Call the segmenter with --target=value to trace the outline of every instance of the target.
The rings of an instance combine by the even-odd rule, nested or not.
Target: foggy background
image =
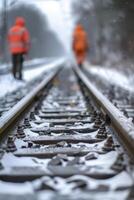
[[[30,33],[31,39],[31,48],[28,57],[28,59],[37,58],[48,57],[52,57],[61,56],[65,54],[65,49],[64,45],[58,36],[53,32],[55,31],[51,29],[46,13],[45,15],[45,9],[43,6],[44,12],[42,12],[42,11],[36,2],[34,4],[34,1],[30,3],[24,3],[27,2],[22,0],[14,1],[13,1],[7,0],[6,11],[4,7],[4,3],[1,2],[1,13],[2,19],[1,17],[0,36],[0,57],[2,61],[9,61],[10,59],[10,54],[8,50],[7,37],[7,33],[9,29],[14,23],[16,16],[20,16],[24,17],[26,21],[26,25]]]
[[[134,64],[133,66],[134,58],[133,54],[134,52],[134,27],[133,23],[134,13],[134,4],[133,0],[60,0],[56,1],[48,0],[30,0],[30,3],[25,0],[7,0],[6,11],[4,5],[4,0],[0,2],[1,17],[0,30],[0,57],[1,61],[8,61],[10,56],[7,50],[6,35],[9,28],[13,23],[16,16],[20,15],[25,17],[27,23],[26,23],[31,35],[31,45],[32,47],[29,55],[29,59],[43,57],[65,56],[71,54],[71,37],[74,26],[77,22],[82,23],[87,32],[90,46],[90,50],[88,54],[87,60],[93,64],[99,64],[106,66],[118,67],[122,70],[127,70],[129,69],[134,70]]]
[[[134,21],[133,23],[134,15],[134,0],[82,0],[84,1],[78,0],[74,0],[73,3],[72,10],[75,17],[75,20],[83,24],[88,34],[88,38],[90,42],[90,50],[88,59],[93,63],[96,64],[108,65],[113,67],[121,65],[124,70],[130,68],[134,71],[134,64],[133,66],[134,58]]]

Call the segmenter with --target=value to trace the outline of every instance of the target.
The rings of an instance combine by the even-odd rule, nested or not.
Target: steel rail
[[[133,123],[124,116],[123,113],[122,113],[99,91],[98,90],[91,82],[87,76],[76,66],[74,66],[74,70],[78,76],[79,78],[86,87],[100,109],[110,118],[111,124],[112,126],[116,131],[117,136],[131,157],[134,161],[134,127]]]
[[[0,118],[0,137],[4,131],[17,119],[20,115],[31,103],[40,92],[46,85],[47,87],[47,85],[56,75],[60,69],[60,68],[62,64],[60,64],[54,71],[49,74],[48,75],[39,85],[23,98],[13,107],[4,115]]]

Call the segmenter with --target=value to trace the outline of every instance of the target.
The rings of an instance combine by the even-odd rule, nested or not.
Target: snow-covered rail
[[[134,197],[132,192],[134,183],[133,176],[133,169],[134,165],[130,163],[130,159],[116,135],[118,131],[115,125],[113,129],[114,118],[110,116],[111,108],[110,104],[105,100],[89,82],[81,71],[77,68],[73,69],[68,67],[53,73],[35,90],[25,98],[25,101],[21,103],[25,108],[26,114],[20,116],[21,113],[20,106],[16,106],[13,111],[14,115],[20,118],[17,122],[12,123],[12,127],[6,129],[4,137],[0,144],[0,196],[6,200],[15,199],[20,200],[29,198],[37,200],[67,199],[71,200],[78,199],[89,200],[92,195],[92,200],[105,199],[109,200],[114,199],[130,200]],[[8,118],[12,120],[12,112],[2,124],[1,122],[1,127],[8,127]],[[106,113],[111,118],[112,126],[109,125],[108,121],[105,117]],[[39,93],[36,103],[30,104],[37,95],[37,90]],[[25,102],[31,105],[26,110]],[[48,88],[44,87],[49,81]],[[5,129],[1,128],[1,132]]]
[[[35,99],[48,83],[52,80],[59,70],[59,67],[56,67],[58,68],[52,71],[54,72],[49,73],[45,79],[40,83],[30,92],[24,97],[14,106],[5,114],[0,118],[0,135],[16,120],[18,116],[24,112],[25,110]]]
[[[111,124],[116,130],[116,132],[121,140],[121,141],[125,146],[128,151],[134,160],[133,154],[134,152],[134,125],[129,119],[125,117],[123,113],[118,110],[103,94],[92,84],[87,76],[76,66],[74,68],[77,74],[81,80],[85,85],[88,89],[92,96],[95,101],[100,109],[104,112],[107,117],[109,117]]]

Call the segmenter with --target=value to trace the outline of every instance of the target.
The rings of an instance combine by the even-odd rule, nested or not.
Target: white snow
[[[15,184],[17,183],[8,183],[0,181],[0,195],[5,194],[17,194],[15,195],[20,194],[32,194],[33,191],[32,186],[31,184],[27,182],[28,183],[18,184],[20,183]]]
[[[33,67],[33,65],[37,65],[38,64],[39,65],[50,62],[51,61],[55,59],[54,57],[52,58],[53,57],[49,58],[45,57],[46,58],[35,58],[31,60],[28,60],[28,57],[26,57],[24,63],[24,68],[27,69],[32,65]],[[0,71],[6,71],[11,70],[11,66],[12,66],[11,62],[9,63],[2,63],[0,60]]]
[[[16,80],[13,78],[11,74],[1,75],[0,78],[0,97],[1,97],[8,93],[9,92],[11,92],[22,86],[25,86],[28,82],[37,77],[43,73],[48,72],[52,70],[56,67],[64,62],[65,60],[64,58],[60,58],[48,64],[42,65],[39,67],[33,68],[35,69],[24,70],[24,78],[25,82]],[[33,61],[34,63],[36,62],[34,61]]]
[[[20,87],[25,85],[26,84],[21,81],[18,81],[13,78],[11,74],[7,74],[9,75],[2,75],[0,78],[0,97],[4,96],[5,95],[9,92],[11,92],[15,90]]]
[[[85,62],[85,66],[84,66],[85,68],[88,72],[101,78],[104,80],[105,80],[111,84],[113,84],[121,87],[130,91],[134,91],[134,87],[131,80],[130,80],[129,76],[128,76],[124,74],[120,71],[120,72],[112,68],[105,67],[101,66],[92,65],[88,63]]]
[[[96,99],[100,104],[102,108],[102,109],[106,110],[106,113],[111,116],[110,117],[112,121],[116,121],[116,125],[117,123],[119,128],[120,126],[120,130],[124,130],[122,131],[122,135],[126,138],[127,141],[128,139],[130,144],[131,142],[131,146],[134,141],[134,128],[133,124],[130,119],[126,118],[123,113],[118,110],[102,93],[98,90],[84,74],[83,72],[80,76],[80,77],[84,78],[84,81],[88,87],[89,87],[91,92],[94,95],[92,96],[96,96]],[[79,74],[79,70],[78,68],[78,72]]]

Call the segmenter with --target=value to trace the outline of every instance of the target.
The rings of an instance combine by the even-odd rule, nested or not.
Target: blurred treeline
[[[64,49],[62,45],[57,37],[49,28],[47,20],[44,14],[36,7],[32,4],[31,5],[22,3],[16,3],[17,5],[10,8],[4,11],[4,13],[2,9],[1,16],[4,16],[1,20],[0,33],[0,60],[5,62],[10,60],[10,54],[8,50],[7,37],[7,33],[9,29],[14,23],[16,16],[20,16],[24,17],[26,21],[26,25],[30,33],[31,39],[31,47],[30,52],[28,56],[28,59],[36,58],[60,56],[64,51]]]
[[[82,23],[87,31],[89,38],[91,48],[89,54],[89,60],[94,63],[105,64],[103,63],[110,64],[118,64],[122,62],[126,64],[134,62],[134,0],[74,0],[73,7],[72,5],[73,10],[72,10],[75,17],[75,21]]]

